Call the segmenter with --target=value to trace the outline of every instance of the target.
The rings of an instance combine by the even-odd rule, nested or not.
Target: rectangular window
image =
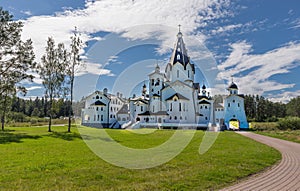
[[[143,106],[141,106],[141,111],[143,111]]]
[[[101,121],[103,121],[103,115],[101,115]]]
[[[101,107],[100,110],[103,111],[103,107]]]
[[[153,113],[155,110],[155,106],[153,104]]]
[[[228,107],[230,107],[230,103],[228,103]]]
[[[177,78],[179,78],[179,70],[177,70]]]
[[[172,103],[170,103],[170,111],[172,111]]]
[[[179,111],[181,111],[182,110],[181,105],[181,103],[179,103]]]
[[[98,114],[97,116],[97,121],[101,120],[100,119],[100,116]]]
[[[96,107],[96,111],[100,110],[98,109],[100,108]]]

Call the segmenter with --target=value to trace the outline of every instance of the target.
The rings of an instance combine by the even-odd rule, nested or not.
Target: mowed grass
[[[196,132],[191,142],[182,153],[167,163],[150,169],[136,170],[132,170],[114,166],[104,161],[93,153],[84,142],[75,127],[72,133],[66,133],[66,127],[53,127],[53,133],[47,133],[47,127],[29,127],[25,128],[9,128],[9,130],[0,133],[0,190],[213,190],[227,186],[241,178],[262,170],[267,167],[277,162],[281,156],[276,150],[248,139],[232,132],[221,132],[212,148],[201,156],[198,151],[204,132],[200,130]],[[174,130],[162,130],[156,131],[150,134],[137,134],[124,130],[106,130],[110,135],[120,143],[135,148],[147,148],[161,144],[174,134]]]
[[[300,130],[284,130],[286,131],[280,130],[267,130],[263,131],[256,131],[256,133],[263,135],[269,136],[272,137],[277,138],[294,142],[299,143],[300,143]]]

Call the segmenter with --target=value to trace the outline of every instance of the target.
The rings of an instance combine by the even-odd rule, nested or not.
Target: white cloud
[[[232,31],[243,26],[242,24],[237,24],[235,25],[230,25],[218,27],[218,28],[211,31],[211,34],[214,35],[218,34]]]
[[[25,88],[29,91],[30,91],[38,89],[42,89],[42,87],[40,86],[31,86],[33,87]]]
[[[252,45],[246,42],[247,41],[237,42],[238,43],[231,44],[232,51],[227,60],[220,64],[218,68],[220,72],[217,78],[225,80],[230,80],[233,75],[237,83],[242,91],[248,94],[260,94],[267,93],[271,91],[282,90],[292,88],[295,84],[292,83],[286,84],[272,80],[269,78],[277,74],[282,74],[291,72],[292,68],[299,67],[300,55],[300,43],[294,43],[292,42],[284,46],[267,52],[263,54],[251,54]]]
[[[110,71],[112,70],[104,69],[102,65],[97,63],[92,63],[88,62],[84,64],[84,67],[80,66],[82,67],[82,69],[77,71],[80,71],[74,75],[79,76],[81,76],[87,74],[103,75],[112,76],[116,76]]]
[[[26,11],[22,11],[20,12],[26,15],[29,16],[33,15],[32,14],[32,12],[28,10]]]
[[[31,17],[24,21],[24,25],[22,37],[25,39],[32,38],[37,59],[38,61],[44,52],[47,38],[51,36],[55,38],[56,42],[62,42],[69,45],[70,40],[69,38],[76,25],[78,29],[82,34],[82,40],[87,41],[93,39],[92,34],[101,31],[105,31],[124,34],[122,35],[131,38],[147,38],[156,32],[160,32],[156,38],[162,41],[162,47],[173,47],[174,37],[177,31],[163,31],[156,25],[162,25],[174,27],[182,23],[182,29],[185,34],[193,34],[198,27],[205,25],[205,22],[232,14],[225,8],[229,6],[229,0],[207,0],[203,1],[195,0],[154,0],[150,1],[146,0],[127,1],[119,0],[103,0],[101,1],[86,1],[86,8],[78,10],[69,10],[67,9],[63,12],[57,13],[53,16],[44,15]],[[153,27],[140,27],[141,30],[136,30],[136,26],[141,26],[143,25],[153,25]],[[201,39],[204,39],[203,34]],[[199,36],[199,34],[194,35]]]

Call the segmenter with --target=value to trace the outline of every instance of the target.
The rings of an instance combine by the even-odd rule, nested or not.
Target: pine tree
[[[21,39],[21,33],[23,25],[21,22],[12,21],[13,16],[9,14],[9,12],[4,10],[0,6],[0,103],[0,111],[2,127],[2,130],[4,130],[5,118],[7,111],[9,110],[11,97],[15,96],[17,91],[20,91],[25,94],[27,89],[19,83],[24,80],[33,80],[33,76],[27,73],[35,68],[34,56],[32,43],[31,39],[24,42]]]

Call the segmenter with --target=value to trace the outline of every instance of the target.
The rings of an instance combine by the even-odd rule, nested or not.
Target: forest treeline
[[[300,117],[300,96],[295,98],[292,98],[289,102],[285,104],[280,102],[273,102],[267,99],[262,96],[254,95],[246,95],[245,98],[245,108],[246,114],[248,121],[263,122],[276,122],[279,118],[292,117]]]
[[[49,115],[49,104],[50,104],[48,99],[36,97],[35,99],[23,99],[19,97],[15,97],[11,99],[11,107],[9,113],[8,111],[7,121],[10,122],[30,122],[31,118],[47,118]],[[74,108],[72,110],[68,107],[70,107],[70,102],[69,100],[61,99],[55,99],[57,100],[53,100],[53,109],[52,107],[53,118],[66,118],[70,115],[70,111],[73,111],[73,115],[76,117],[80,117],[81,113],[81,109],[85,106],[83,101],[73,102],[72,108]]]

